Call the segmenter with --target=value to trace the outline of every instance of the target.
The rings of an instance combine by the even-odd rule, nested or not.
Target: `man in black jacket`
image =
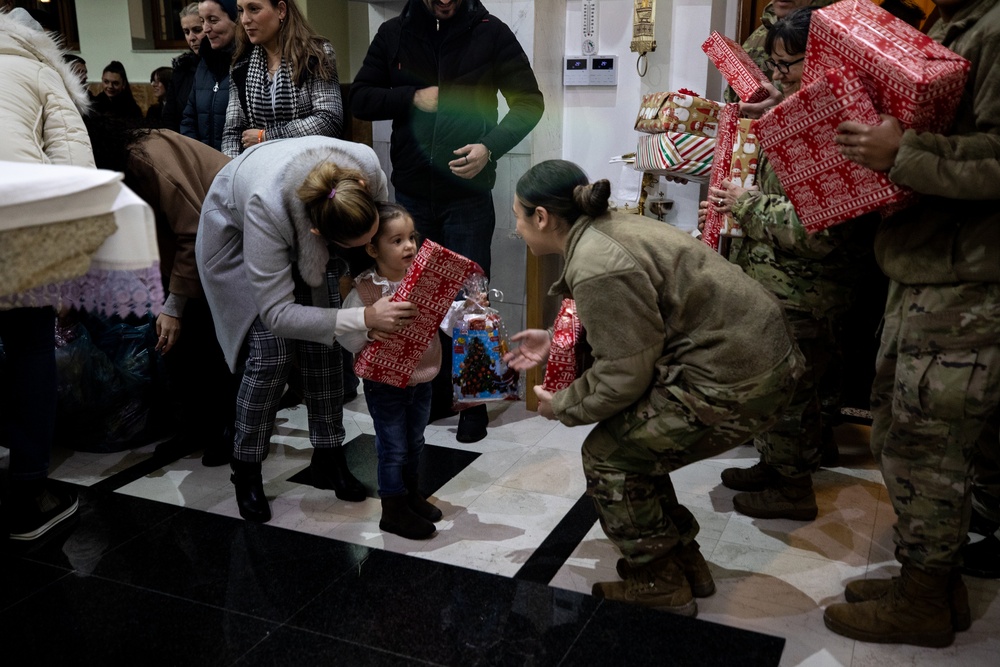
[[[496,179],[496,161],[529,134],[542,116],[544,101],[528,59],[510,28],[486,10],[479,0],[409,0],[401,14],[380,26],[351,88],[351,110],[361,120],[393,120],[390,153],[396,200],[410,212],[421,235],[477,262],[489,276],[495,216],[491,192]],[[488,417],[484,406],[463,410],[457,439],[471,443],[485,437]],[[436,382],[434,415],[447,412],[439,402],[444,398],[450,407],[450,355],[444,355],[443,372]],[[501,121],[498,117],[497,91],[502,94],[510,110]]]

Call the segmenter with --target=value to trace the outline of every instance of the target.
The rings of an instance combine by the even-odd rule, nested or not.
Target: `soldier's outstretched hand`
[[[539,329],[528,329],[511,336],[511,342],[520,344],[506,354],[503,359],[506,364],[515,370],[520,371],[532,368],[547,360],[551,344],[551,339],[548,331]]]

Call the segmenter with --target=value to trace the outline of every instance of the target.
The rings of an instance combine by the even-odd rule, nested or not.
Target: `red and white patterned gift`
[[[768,97],[768,92],[762,84],[771,80],[750,57],[740,44],[714,30],[702,45],[704,51],[742,101],[749,103],[760,102]]]
[[[576,347],[582,332],[582,325],[577,314],[574,300],[567,298],[562,301],[560,309],[555,321],[549,355],[545,370],[542,386],[548,391],[555,392],[567,387],[577,378],[577,364]]]
[[[697,96],[694,92],[684,89],[674,92],[661,92],[643,95],[640,110],[633,129],[646,133],[679,132],[714,138],[717,129],[718,115],[722,107],[719,103]]]
[[[839,123],[849,120],[875,126],[881,121],[858,76],[852,69],[827,71],[821,78],[790,96],[754,123],[754,128],[765,154],[807,231],[814,232],[904,200],[913,192],[892,183],[884,173],[871,170],[848,160],[841,155],[833,140]]]
[[[905,128],[942,133],[949,129],[964,88],[970,65],[968,61],[868,0],[841,0],[812,13],[802,80],[803,86],[816,80],[827,70],[849,65],[859,73],[878,112],[896,117]]]
[[[720,188],[723,180],[730,180],[742,187],[749,188],[755,185],[760,146],[752,127],[753,120],[746,118],[740,118],[739,104],[726,104],[720,116],[719,134],[717,141],[709,184],[713,187]],[[701,239],[715,250],[719,250],[719,241],[721,236],[739,237],[744,234],[731,214],[719,214],[713,207],[709,206]]]
[[[393,302],[406,301],[419,306],[419,313],[410,325],[387,341],[375,341],[366,346],[355,361],[354,369],[357,376],[402,388],[406,386],[413,371],[430,344],[447,312],[469,275],[483,272],[478,264],[429,240],[425,240],[403,280],[391,298]]]

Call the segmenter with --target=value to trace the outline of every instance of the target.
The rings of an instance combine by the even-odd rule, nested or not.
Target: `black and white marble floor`
[[[419,543],[379,532],[372,427],[362,396],[347,405],[345,417],[350,465],[373,492],[364,503],[345,503],[302,482],[310,458],[304,406],[281,411],[263,477],[275,518],[264,526],[248,524],[238,517],[227,467],[204,468],[197,454],[171,461],[154,455],[153,445],[108,455],[56,450],[50,477],[81,490],[80,516],[39,545],[7,549],[0,603],[0,655],[18,658],[13,664],[106,664],[117,658],[153,665],[607,665],[884,665],[989,665],[1000,651],[1000,582],[968,578],[974,622],[949,648],[937,650],[859,643],[828,632],[822,622],[823,607],[841,599],[845,581],[897,572],[890,532],[895,517],[867,448],[865,427],[848,425],[838,429],[842,466],[821,471],[816,480],[821,516],[812,523],[755,520],[735,514],[718,474],[728,465],[751,465],[757,454],[744,446],[674,473],[679,499],[693,510],[702,527],[699,542],[716,578],[718,593],[700,601],[697,620],[592,599],[592,583],[615,578],[616,551],[604,537],[585,491],[578,450],[588,428],[566,428],[510,403],[493,406],[488,438],[468,446],[455,441],[456,417],[428,426],[422,485],[445,515],[434,538]]]

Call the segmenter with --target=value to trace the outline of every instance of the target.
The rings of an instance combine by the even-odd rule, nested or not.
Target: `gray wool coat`
[[[361,172],[375,200],[387,200],[387,179],[373,150],[364,145],[331,138],[313,136],[264,142],[243,153],[222,169],[213,182],[203,205],[196,243],[196,257],[201,280],[215,323],[217,335],[231,371],[235,372],[240,349],[257,315],[275,336],[333,345],[339,309],[295,304],[294,300],[293,263],[306,283],[313,288],[313,303],[328,303],[325,271],[330,255],[325,240],[311,232],[312,224],[295,192],[312,169],[321,162],[330,161]]]

